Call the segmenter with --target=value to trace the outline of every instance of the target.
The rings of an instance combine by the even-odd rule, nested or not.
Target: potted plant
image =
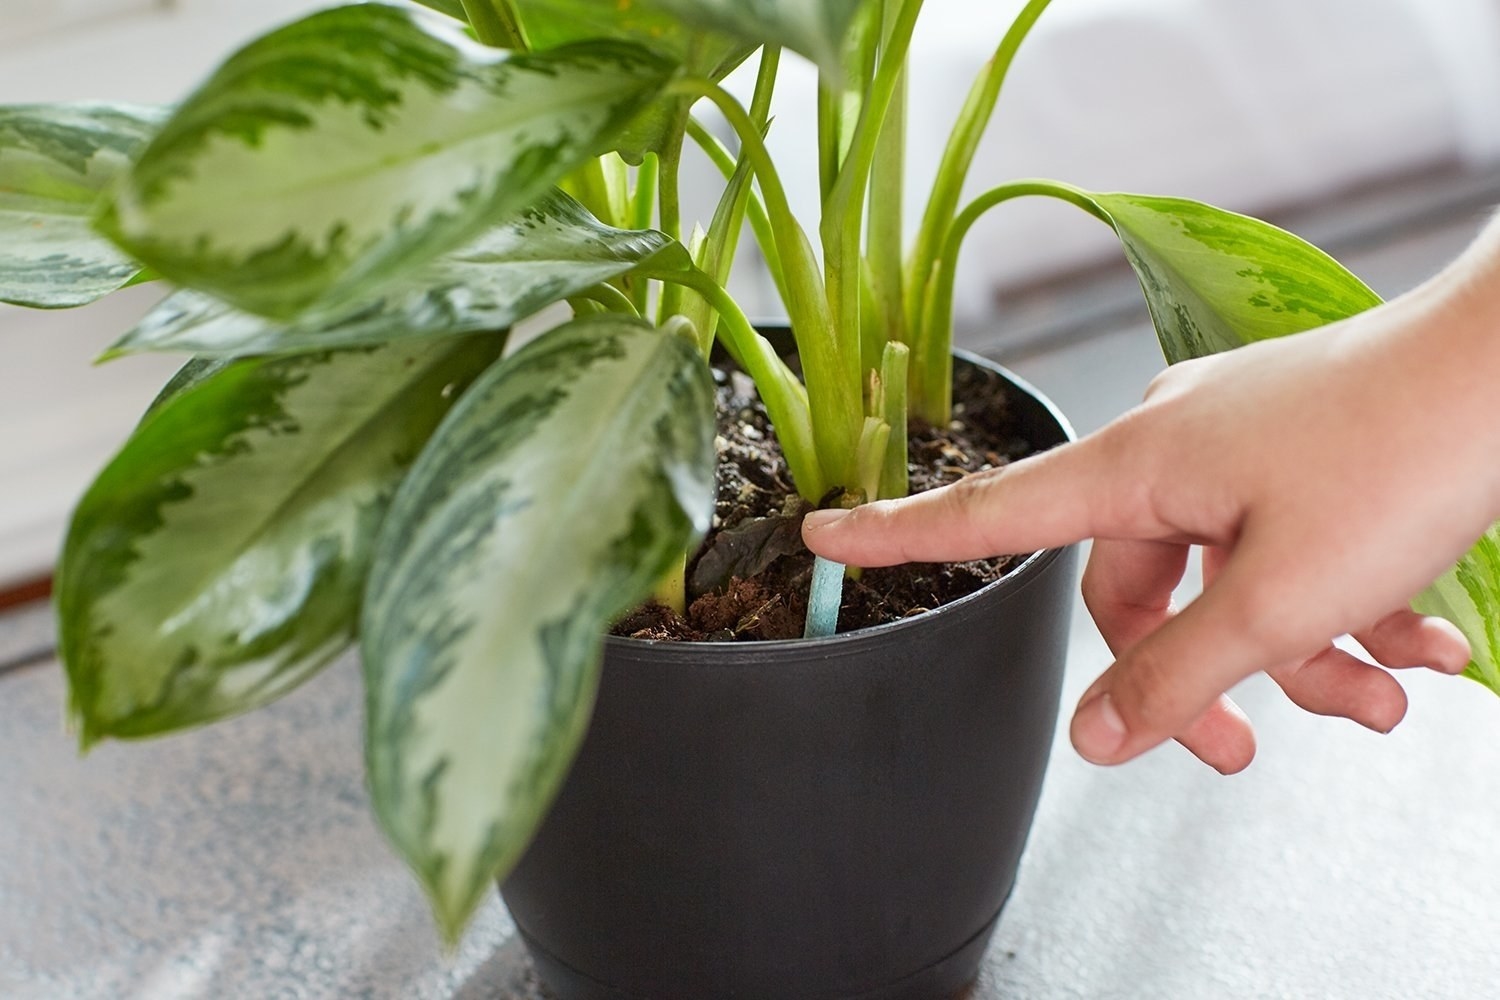
[[[935,996],[971,979],[1016,872],[1054,726],[1072,575],[1071,552],[1038,553],[974,579],[974,594],[899,620],[833,635],[847,570],[797,557],[783,530],[809,508],[901,495],[909,488],[910,428],[949,428],[955,414],[952,309],[957,258],[969,229],[991,208],[1021,195],[1062,198],[1118,232],[1171,361],[1320,325],[1375,305],[1376,296],[1324,254],[1272,226],[1190,201],[1085,191],[1051,180],[1012,181],[963,206],[970,166],[1014,56],[1049,0],[1027,3],[962,108],[913,246],[901,234],[907,53],[922,0],[424,0],[435,12],[365,3],[316,13],[249,43],[174,109],[70,104],[0,108],[0,300],[44,308],[79,306],[135,282],[160,281],[172,293],[109,352],[177,351],[192,355],[79,505],[57,576],[61,645],[81,744],[172,733],[261,706],[288,692],[357,641],[366,671],[368,775],[378,818],[429,894],[441,931],[453,940],[497,878],[548,982],[564,997]],[[677,612],[710,552],[715,586],[792,558],[807,594],[770,593],[808,637],[755,643],[605,639],[613,623],[648,597]],[[700,548],[724,488],[714,408],[748,377],[774,434],[785,484],[774,511]],[[821,220],[798,220],[764,141],[783,49],[818,62]],[[1500,671],[1484,628],[1497,599],[1492,537],[1423,600],[1462,624],[1479,652],[1473,671],[1493,686]],[[1010,422],[992,430],[1044,449],[1067,439],[1066,424],[1033,391],[974,359],[959,358],[959,382],[1003,395]],[[790,344],[755,328],[725,288],[747,220],[790,316]],[[705,229],[682,224],[678,165],[689,141],[724,170],[724,193]],[[572,315],[518,350],[506,338],[517,321],[562,302]],[[752,101],[743,106],[719,82],[749,58],[760,63]],[[718,108],[738,139],[731,150],[693,115],[703,101]],[[741,638],[754,612],[706,639]]]

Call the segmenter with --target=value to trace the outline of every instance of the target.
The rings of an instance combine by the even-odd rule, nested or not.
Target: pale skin
[[[1461,557],[1500,515],[1500,406],[1492,382],[1500,354],[1500,225],[1493,224],[1466,254],[1430,283],[1369,313],[1308,333],[1172,367],[1153,382],[1142,405],[1081,441],[914,498],[809,515],[802,530],[809,549],[837,562],[866,567],[1022,553],[1095,539],[1082,587],[1087,606],[1117,660],[1082,696],[1071,723],[1072,744],[1085,759],[1103,765],[1121,764],[1173,738],[1225,775],[1247,767],[1256,750],[1252,724],[1225,693],[1249,675],[1264,671],[1303,709],[1389,733],[1407,712],[1406,693],[1390,671],[1414,667],[1461,673],[1471,657],[1468,643],[1454,625],[1407,611],[1410,601]],[[1179,610],[1171,604],[1193,546],[1204,547],[1203,596]],[[1335,638],[1352,634],[1381,666],[1372,666],[1334,647]]]

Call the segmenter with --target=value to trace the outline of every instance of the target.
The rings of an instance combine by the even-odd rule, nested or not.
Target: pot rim
[[[666,659],[703,661],[706,655],[722,659],[722,665],[741,664],[761,658],[749,654],[760,651],[769,656],[781,652],[803,653],[814,648],[848,652],[862,645],[872,644],[909,629],[935,624],[941,619],[961,612],[978,600],[1007,597],[1027,586],[1066,549],[1054,548],[1033,553],[1001,578],[964,597],[928,611],[895,621],[816,639],[801,638],[743,643],[635,639],[629,637],[605,636],[605,647],[639,652],[647,650]],[[996,372],[1041,406],[1062,432],[1065,444],[1078,440],[1076,430],[1052,400],[1031,384],[1000,364],[973,352],[955,348],[953,358]]]

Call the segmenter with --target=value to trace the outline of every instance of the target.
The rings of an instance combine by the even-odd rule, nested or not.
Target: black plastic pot
[[[544,981],[561,1000],[927,1000],[952,994],[972,980],[1011,888],[1039,796],[1057,715],[1074,584],[1074,550],[1037,553],[1002,580],[961,601],[901,622],[817,641],[734,644],[653,643],[610,638],[592,727],[560,796],[524,859],[503,886],[504,897]],[[1040,449],[1071,437],[1066,421],[1035,391],[1000,369],[1010,382],[1024,435]]]

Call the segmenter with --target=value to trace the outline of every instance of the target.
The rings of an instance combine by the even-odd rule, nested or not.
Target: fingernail
[[[853,511],[845,509],[826,509],[811,512],[804,518],[804,527],[809,530],[817,530],[833,524],[847,517]]]
[[[1111,764],[1128,737],[1128,730],[1109,693],[1105,692],[1080,706],[1074,717],[1071,729],[1072,742],[1080,756],[1095,764]]]

